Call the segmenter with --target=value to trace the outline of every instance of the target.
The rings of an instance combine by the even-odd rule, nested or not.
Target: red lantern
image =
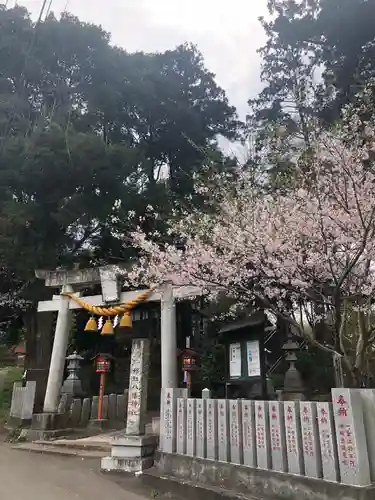
[[[191,349],[186,349],[181,353],[182,359],[182,369],[186,374],[186,384],[188,391],[189,398],[190,397],[191,391],[192,380],[191,379],[191,373],[197,370],[197,353]]]
[[[197,353],[194,351],[190,349],[186,349],[182,354],[182,370],[185,372],[192,372],[197,370],[198,369],[197,364]]]
[[[96,358],[96,372],[99,373],[108,373],[110,370],[110,360],[106,357],[102,355],[98,355]]]
[[[103,407],[104,395],[105,389],[106,375],[110,370],[111,365],[110,358],[113,356],[106,354],[98,354],[94,357],[96,365],[96,373],[100,373],[100,383],[98,403],[98,420],[101,421],[103,420]]]

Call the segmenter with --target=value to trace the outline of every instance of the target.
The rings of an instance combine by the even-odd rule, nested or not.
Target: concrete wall
[[[271,500],[281,499],[292,500],[373,500],[375,496],[375,486],[371,486],[359,488],[342,484],[271,471],[262,470],[228,463],[222,463],[181,455],[158,452],[156,455],[155,466],[161,476],[173,477],[179,479],[179,486],[183,481],[184,489],[193,489],[193,496],[184,491],[179,491],[186,499],[191,497],[197,500],[207,500],[208,497],[218,499],[227,497],[234,498],[236,494],[254,499]],[[165,486],[169,493],[173,493],[173,482],[164,480]],[[163,488],[161,480],[153,487]],[[208,489],[199,489],[200,485]],[[217,492],[213,497],[212,492]]]

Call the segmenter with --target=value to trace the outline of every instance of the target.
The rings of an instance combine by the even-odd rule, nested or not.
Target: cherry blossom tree
[[[251,305],[267,311],[289,323],[298,334],[308,339],[310,343],[341,358],[354,386],[363,384],[366,359],[372,352],[375,339],[375,325],[373,309],[375,290],[375,130],[371,121],[365,122],[366,98],[355,108],[346,109],[342,123],[331,131],[320,135],[311,149],[302,153],[291,184],[284,191],[265,194],[253,180],[253,175],[246,171],[240,171],[236,182],[228,182],[220,176],[213,185],[202,187],[200,191],[207,199],[207,211],[203,213],[191,210],[176,222],[170,221],[171,240],[178,243],[162,243],[153,235],[146,235],[140,231],[133,234],[133,244],[141,250],[140,262],[126,278],[132,285],[141,281],[156,285],[168,281],[178,285],[199,285],[213,296],[223,292],[236,299],[239,305]],[[325,325],[325,335],[319,337],[317,325]]]

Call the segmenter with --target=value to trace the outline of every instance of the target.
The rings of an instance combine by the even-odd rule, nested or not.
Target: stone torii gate
[[[79,290],[93,284],[101,284],[102,294],[84,297],[86,303],[97,306],[103,306],[129,302],[146,290],[140,290],[128,292],[121,292],[118,268],[113,266],[77,270],[35,271],[36,277],[44,280],[47,287],[60,288],[61,292],[72,293],[80,297]],[[177,369],[176,311],[175,305],[176,299],[182,299],[202,295],[202,289],[193,286],[177,287],[166,285],[148,295],[147,302],[161,302],[161,376],[162,388],[173,388],[178,386]],[[38,302],[38,312],[58,312],[47,385],[43,409],[44,414],[57,414],[62,384],[71,318],[71,311],[80,307],[77,303],[68,297],[61,295],[54,295],[52,300]]]

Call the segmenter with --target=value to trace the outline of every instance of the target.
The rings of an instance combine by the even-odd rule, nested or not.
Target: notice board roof
[[[224,325],[220,328],[219,333],[226,333],[263,325],[267,325],[268,323],[267,317],[263,311],[257,311],[249,317],[242,320],[232,322]]]

